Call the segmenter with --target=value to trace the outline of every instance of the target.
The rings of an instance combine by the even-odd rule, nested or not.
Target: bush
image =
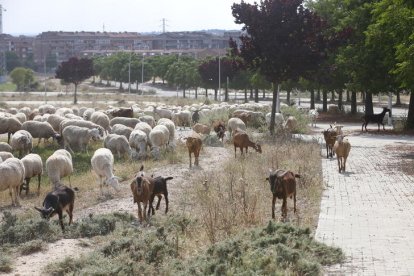
[[[282,108],[281,106],[281,111],[286,121],[289,116],[291,116],[295,117],[297,121],[297,125],[295,129],[291,132],[296,133],[304,134],[309,132],[309,129],[310,119],[307,112],[305,112],[299,109],[294,106],[283,106]]]
[[[5,254],[0,254],[0,272],[8,273],[12,271],[11,262],[10,258],[4,255]]]
[[[19,247],[19,250],[22,255],[29,255],[43,250],[45,246],[45,242],[44,242],[41,240],[33,240],[24,244]]]

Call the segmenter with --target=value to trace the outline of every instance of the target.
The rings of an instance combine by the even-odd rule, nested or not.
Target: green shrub
[[[293,116],[295,117],[297,121],[297,125],[295,129],[294,128],[293,133],[298,133],[302,134],[310,132],[309,131],[309,127],[310,121],[309,117],[307,113],[299,109],[294,106],[285,106],[281,107],[281,112],[286,120],[289,116]]]
[[[5,254],[0,254],[0,272],[8,273],[12,271],[11,262],[10,258],[4,255]]]
[[[19,252],[23,255],[29,255],[43,250],[45,246],[45,242],[44,242],[41,240],[33,240],[26,243],[25,243],[19,247]]]

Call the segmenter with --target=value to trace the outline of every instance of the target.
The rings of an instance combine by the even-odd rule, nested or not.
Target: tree
[[[276,107],[276,101],[278,94],[278,86],[282,81],[290,79],[296,80],[307,73],[318,68],[319,64],[324,61],[327,55],[328,45],[327,40],[324,36],[323,32],[326,28],[323,20],[313,12],[308,9],[304,8],[301,0],[264,0],[257,4],[248,4],[244,2],[232,5],[232,11],[236,24],[244,24],[243,29],[247,34],[240,37],[241,41],[240,54],[249,66],[260,71],[274,86],[270,130],[272,135],[274,132],[274,127]],[[233,52],[237,52],[236,48]]]
[[[14,52],[7,51],[5,54],[6,58],[6,70],[9,72],[13,71],[16,67],[18,67],[22,66],[22,62],[21,61],[17,54]]]
[[[195,60],[184,60],[180,59],[169,66],[169,68],[165,76],[165,78],[170,85],[174,85],[181,88],[183,91],[183,98],[187,97],[185,93],[188,88],[197,86],[200,79]]]
[[[27,68],[21,67],[16,67],[11,71],[10,76],[12,80],[13,83],[17,86],[16,90],[19,91],[25,91],[30,90],[30,89],[35,82],[34,79],[34,74],[33,70]]]
[[[84,58],[78,59],[77,57],[73,57],[66,61],[61,63],[58,67],[56,71],[56,78],[64,80],[67,83],[72,83],[75,85],[74,98],[74,104],[77,104],[77,87],[79,83],[90,77],[94,75],[93,63],[91,59]]]

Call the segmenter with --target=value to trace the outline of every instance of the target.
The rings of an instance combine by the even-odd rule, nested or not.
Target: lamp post
[[[218,78],[219,94],[219,100],[221,103],[221,62],[220,51],[219,49],[218,65]]]
[[[141,76],[141,88],[142,90],[141,95],[143,94],[143,90],[144,76],[144,59],[145,53],[142,53],[142,61]]]
[[[45,76],[44,85],[44,99],[45,103],[47,103],[46,88],[46,82],[47,78],[46,73],[46,58],[44,58],[44,72]]]
[[[131,59],[132,49],[130,49],[129,59],[128,72],[128,92],[130,95],[131,89]]]

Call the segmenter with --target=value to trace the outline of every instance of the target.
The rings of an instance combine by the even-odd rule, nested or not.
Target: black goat
[[[194,124],[198,123],[200,118],[199,111],[200,110],[195,110],[193,114],[192,115],[192,120],[193,124]]]
[[[47,194],[43,202],[42,208],[35,207],[36,210],[40,212],[43,218],[48,220],[57,213],[59,217],[60,226],[64,232],[63,217],[63,211],[67,212],[69,216],[69,225],[72,223],[75,194],[74,190],[77,191],[77,188],[72,189],[66,186],[60,186],[55,190]]]
[[[154,188],[150,198],[150,207],[148,210],[148,215],[150,215],[150,211],[152,210],[152,214],[153,216],[155,212],[153,206],[153,202],[156,195],[158,197],[158,201],[156,206],[156,210],[158,210],[160,206],[160,202],[163,194],[165,199],[166,205],[165,213],[169,212],[168,211],[168,208],[169,202],[168,198],[167,181],[173,179],[173,177],[168,177],[164,178],[164,177],[159,176],[155,178],[153,178]]]
[[[379,114],[368,114],[364,115],[363,120],[364,121],[362,125],[362,132],[364,129],[364,125],[365,127],[365,131],[367,131],[367,127],[368,123],[377,123],[378,125],[378,131],[380,131],[380,123],[383,127],[383,130],[385,130],[385,125],[384,127],[383,120],[385,115],[388,111],[391,114],[390,112],[391,110],[385,107],[383,107],[383,111]]]

